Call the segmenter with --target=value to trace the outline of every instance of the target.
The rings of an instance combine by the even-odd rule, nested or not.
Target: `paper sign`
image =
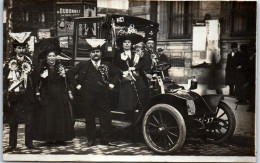
[[[206,49],[206,35],[207,33],[206,28],[204,25],[203,27],[199,26],[200,27],[194,26],[193,29],[193,43],[192,45],[193,51],[205,51]]]

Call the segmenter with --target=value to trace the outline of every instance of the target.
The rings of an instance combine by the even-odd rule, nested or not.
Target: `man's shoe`
[[[65,141],[56,141],[55,144],[58,145],[67,145]]]
[[[10,146],[5,150],[4,149],[3,153],[11,152],[17,147]]]
[[[28,145],[25,146],[29,149],[39,149],[32,144]]]
[[[100,145],[115,146],[118,146],[116,144],[109,142],[100,142]]]
[[[95,140],[88,141],[87,139],[87,143],[86,143],[88,147],[95,146]]]

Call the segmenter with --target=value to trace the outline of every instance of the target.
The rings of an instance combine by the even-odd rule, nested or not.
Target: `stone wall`
[[[199,18],[201,20],[203,20],[205,15],[208,14],[210,15],[212,19],[218,19],[220,15],[221,7],[221,2],[214,1],[210,1],[208,2],[204,1],[200,3]]]
[[[169,25],[169,17],[168,13],[169,7],[169,1],[162,1],[158,2],[157,9],[157,21],[160,25],[159,30],[157,37],[157,48],[162,48],[172,64],[177,60],[181,60],[185,63],[183,67],[174,67],[174,66],[169,69],[169,76],[173,79],[178,83],[183,84],[187,83],[188,78],[195,75],[197,79],[199,84],[208,84],[209,82],[210,68],[203,67],[197,68],[192,67],[192,38],[188,39],[168,39]],[[220,46],[222,59],[221,63],[221,67],[220,76],[224,81],[227,55],[230,51],[230,46],[232,42],[237,42],[239,47],[242,44],[249,44],[250,41],[255,40],[255,38],[243,37],[244,38],[230,37],[230,29],[225,24],[225,30],[222,34],[220,40]],[[196,7],[199,6],[198,17],[195,18],[202,21],[207,13],[210,15],[212,19],[221,19],[227,17],[230,11],[227,7],[223,7],[219,1],[202,1],[195,5],[197,5],[193,10],[197,9]],[[148,2],[144,0],[143,2],[138,1],[135,3],[139,3],[139,7],[135,6],[136,5],[130,1],[130,5],[129,5],[132,11],[134,11],[134,8],[139,9],[140,12],[132,13],[133,16],[138,16],[142,15],[144,19],[148,17],[154,13],[149,13],[150,6]],[[200,56],[205,55],[205,52],[198,52],[196,55]],[[220,26],[224,26],[222,20]],[[223,10],[228,10],[224,13]]]

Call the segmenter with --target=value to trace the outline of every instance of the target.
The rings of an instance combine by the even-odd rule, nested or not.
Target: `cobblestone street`
[[[80,123],[75,124],[76,137],[73,141],[69,142],[65,145],[61,146],[52,145],[48,145],[43,142],[38,141],[34,141],[34,144],[40,149],[35,149],[31,150],[27,149],[24,144],[24,124],[19,125],[18,142],[17,148],[13,152],[4,154],[4,157],[8,155],[17,154],[76,154],[104,155],[157,155],[148,148],[141,136],[139,136],[137,142],[129,137],[133,137],[125,134],[124,131],[116,131],[117,138],[113,142],[116,146],[108,146],[98,145],[91,147],[86,147],[86,140],[85,135],[84,124]],[[200,139],[191,138],[187,138],[182,148],[178,151],[172,154],[175,156],[191,156],[189,155],[198,156],[254,156],[254,113],[247,112],[248,105],[240,105],[234,111],[236,118],[237,124],[235,132],[232,138],[228,141],[222,144],[217,145],[208,143]],[[4,124],[3,129],[3,147],[4,149],[8,146],[9,128],[8,124]],[[225,101],[230,107],[235,109],[235,105],[233,100],[226,97]]]

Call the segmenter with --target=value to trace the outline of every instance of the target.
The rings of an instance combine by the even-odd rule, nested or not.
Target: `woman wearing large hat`
[[[117,40],[117,45],[119,48],[115,56],[114,64],[121,70],[121,82],[119,94],[119,100],[118,107],[120,111],[127,112],[132,116],[136,109],[140,109],[140,107],[144,107],[147,103],[149,93],[148,87],[145,81],[146,79],[142,70],[142,51],[138,50],[133,51],[133,45],[138,43],[142,41],[143,37],[134,32],[130,33],[128,28],[128,32],[119,32]]]
[[[34,140],[45,141],[51,143],[63,143],[66,141],[72,140],[74,137],[74,133],[73,122],[69,105],[69,99],[66,82],[65,70],[62,64],[57,60],[57,56],[60,52],[60,48],[54,44],[51,43],[51,39],[49,44],[47,43],[42,52],[38,56],[41,60],[38,69],[37,67],[36,82],[36,95],[39,101],[40,106],[38,112],[36,113],[35,124]]]

